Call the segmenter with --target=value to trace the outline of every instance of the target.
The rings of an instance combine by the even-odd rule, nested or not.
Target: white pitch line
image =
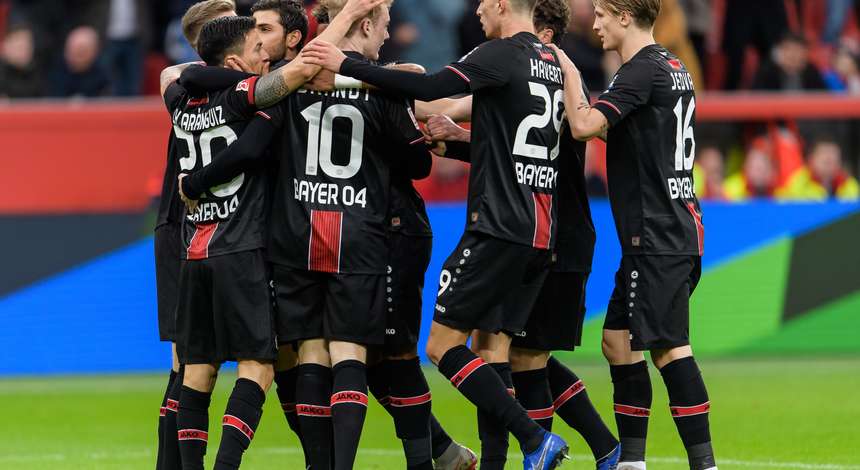
[[[794,462],[764,461],[751,461],[720,458],[718,464],[738,467],[761,468],[771,468],[791,470],[860,470],[860,466],[856,465],[829,464]],[[0,455],[0,463],[52,461],[62,461],[70,459],[75,454],[59,453],[49,454],[10,454]],[[83,454],[91,460],[103,460],[154,457],[153,449],[142,449],[113,452],[97,452]],[[250,452],[273,455],[300,455],[303,451],[297,447],[251,447]],[[364,455],[387,456],[395,457],[403,455],[401,450],[376,448],[360,448],[359,453]],[[674,464],[686,464],[688,459],[679,457],[648,457],[648,462]],[[572,454],[571,459],[579,461],[592,461],[593,456],[585,454]],[[512,460],[518,460],[522,455],[515,453],[510,453],[507,457]]]

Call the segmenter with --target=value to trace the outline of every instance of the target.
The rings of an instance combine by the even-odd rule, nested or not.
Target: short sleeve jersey
[[[210,188],[202,194],[194,214],[185,213],[182,236],[186,250],[183,257],[187,259],[200,259],[264,247],[266,210],[267,180],[262,162],[250,168],[228,183]],[[251,77],[227,89],[197,97],[190,96],[180,85],[171,85],[164,98],[172,117],[174,139],[171,146],[172,154],[169,160],[176,163],[176,173],[191,172],[207,165],[226,147],[239,139],[247,124],[257,111],[254,102],[254,87],[258,77]]]
[[[468,82],[473,93],[471,166],[469,185],[467,229],[484,233],[497,238],[542,249],[551,249],[555,241],[556,208],[553,200],[556,183],[559,148],[559,131],[563,118],[563,77],[556,54],[531,33],[521,32],[511,37],[489,41],[479,46],[459,61],[447,67]]]
[[[695,153],[695,94],[690,74],[680,60],[660,45],[654,44],[642,49],[619,69],[609,86],[594,105],[606,118],[610,127],[607,134],[607,170],[609,197],[623,254],[652,254],[699,255],[703,254],[704,232],[701,209],[693,188],[693,164]]]
[[[274,153],[280,157],[279,175],[273,200],[267,253],[272,262],[299,269],[332,273],[363,274],[384,274],[388,260],[387,234],[391,183],[390,158],[397,158],[397,149],[424,142],[407,100],[390,97],[372,90],[346,89],[327,93],[300,90],[283,101],[276,122],[283,122],[283,131]],[[361,58],[357,53],[346,53],[352,57]]]

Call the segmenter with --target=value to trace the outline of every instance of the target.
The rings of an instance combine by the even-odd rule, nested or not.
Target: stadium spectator
[[[837,142],[829,138],[823,138],[813,143],[807,165],[798,170],[789,180],[784,188],[779,191],[777,195],[806,200],[825,200],[829,199],[856,200],[860,197],[860,187],[857,180],[848,173],[843,166],[841,149]]]
[[[720,149],[714,146],[706,146],[697,151],[696,164],[694,167],[694,177],[695,193],[700,199],[719,200],[725,200],[726,196],[724,188],[724,179],[725,175],[724,162],[724,158]]]
[[[112,94],[118,96],[131,96],[140,94],[143,80],[143,66],[146,42],[145,38],[150,10],[148,2],[141,0],[110,0],[106,19],[104,62],[111,75],[112,89]]]
[[[463,0],[399,0],[395,4],[404,15],[405,24],[400,25],[400,29],[410,25],[415,30],[413,39],[403,52],[402,59],[408,62],[417,63],[422,65],[429,70],[436,70],[450,63],[459,56],[459,45],[456,37],[458,25],[465,11]]]
[[[569,26],[569,30],[561,40],[561,49],[575,62],[583,77],[586,86],[592,93],[599,93],[606,88],[609,76],[616,71],[620,63],[606,67],[604,59],[615,55],[610,56],[604,53],[600,40],[592,30],[592,26],[594,19],[594,7],[591,0],[571,0],[571,7],[572,19]]]
[[[24,24],[18,24],[12,26],[8,29],[4,38],[0,52],[0,97],[15,98],[21,98],[38,97],[43,95],[44,86],[41,73],[37,69],[34,62],[34,42],[33,33],[29,26]]]
[[[713,8],[711,0],[679,0],[680,7],[684,10],[687,23],[687,30],[689,38],[696,52],[703,71],[708,70],[707,63],[708,53],[706,45],[708,36],[711,32],[713,28]]]
[[[742,77],[747,47],[751,45],[755,47],[760,58],[767,57],[774,46],[788,29],[788,22],[785,0],[725,0],[726,5],[723,34],[723,49],[726,60],[726,73],[724,88],[728,90],[735,90],[741,88]]]
[[[100,43],[98,34],[94,28],[89,26],[82,26],[72,30],[66,40],[63,57],[56,67],[51,77],[51,95],[59,97],[71,97],[75,96],[92,97],[100,96],[105,94],[110,84],[108,75],[99,63]]]
[[[829,89],[854,95],[860,94],[860,67],[858,67],[858,57],[850,48],[843,46],[836,51],[832,60],[831,68],[824,73],[823,77]]]
[[[774,49],[770,57],[761,63],[753,82],[752,88],[756,90],[783,91],[796,91],[823,90],[827,89],[820,72],[810,62],[809,48],[805,38],[797,33],[787,33]]]
[[[678,0],[663,0],[659,15],[654,25],[654,34],[655,40],[676,55],[686,67],[693,79],[695,90],[704,90],[703,74],[697,53],[688,35],[687,21],[684,10],[680,6]]]
[[[758,138],[753,141],[747,154],[741,171],[729,177],[724,183],[724,192],[727,199],[734,201],[741,201],[753,198],[760,198],[773,197],[776,191],[777,179],[777,169],[772,154],[772,148],[770,142],[764,138]]]

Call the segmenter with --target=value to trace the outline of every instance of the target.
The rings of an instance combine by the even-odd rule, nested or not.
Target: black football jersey
[[[300,90],[284,100],[278,108],[281,114],[274,119],[283,123],[282,136],[274,153],[281,158],[270,220],[268,255],[272,262],[290,267],[330,273],[384,274],[388,263],[387,239],[391,176],[389,158],[397,158],[399,148],[423,142],[423,137],[407,101],[370,90],[346,89],[323,93]],[[352,57],[361,58],[357,53],[346,53]]]
[[[591,272],[596,236],[587,195],[584,167],[586,143],[574,139],[566,122],[564,122],[561,136],[561,150],[559,160],[559,173],[556,192],[558,203],[558,226],[556,238],[554,271],[563,272]]]
[[[406,175],[396,173],[392,175],[392,185],[390,197],[390,229],[406,236],[415,237],[432,237],[432,231],[424,200],[415,188],[411,179]]]
[[[467,230],[478,231],[500,239],[549,250],[555,244],[556,212],[554,193],[557,177],[557,159],[560,152],[559,132],[563,119],[563,75],[554,52],[543,44],[532,33],[522,32],[508,38],[488,41],[448,67],[468,82],[473,93],[471,163],[469,186]]]
[[[683,63],[661,45],[654,44],[644,48],[620,68],[607,89],[593,106],[605,115],[610,126],[607,136],[607,170],[609,197],[623,254],[657,254],[702,255],[704,232],[701,210],[693,188],[693,167],[695,152],[695,94],[691,77]]]
[[[178,196],[177,185],[177,180],[179,168],[175,159],[176,155],[175,146],[175,134],[171,128],[167,146],[167,158],[162,185],[156,222],[156,228],[169,224],[181,224],[184,217],[185,207]]]
[[[260,162],[229,182],[209,189],[200,198],[198,207],[193,214],[184,213],[182,236],[186,248],[185,259],[202,259],[213,256],[260,248],[265,244],[265,229],[267,186],[264,163]],[[175,162],[178,173],[192,172],[209,164],[216,155],[239,138],[250,120],[257,111],[254,102],[254,87],[258,77],[251,77],[227,89],[197,97],[190,96],[180,85],[172,85],[164,97],[172,116],[174,139],[170,161]]]

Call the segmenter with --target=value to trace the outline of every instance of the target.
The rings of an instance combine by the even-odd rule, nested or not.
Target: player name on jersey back
[[[224,117],[223,106],[216,106],[205,110],[197,109],[196,112],[186,112],[181,109],[175,110],[173,116],[173,124],[188,132],[192,132],[204,130],[213,127],[226,124],[228,122]]]

